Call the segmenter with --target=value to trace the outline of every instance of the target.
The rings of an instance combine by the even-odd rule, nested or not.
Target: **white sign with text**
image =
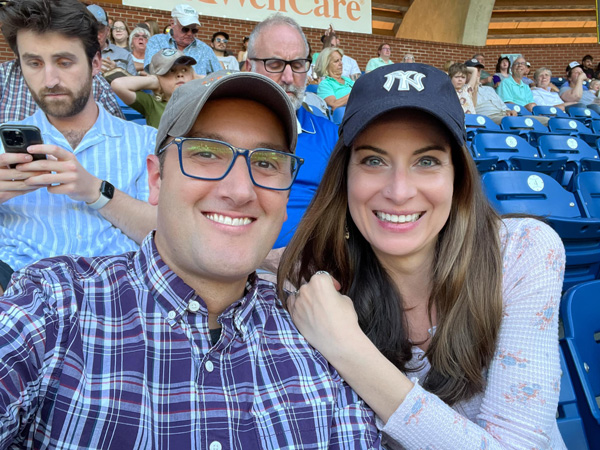
[[[211,16],[260,22],[272,14],[278,12],[285,14],[291,17],[304,27],[327,29],[331,23],[336,30],[371,34],[372,30],[371,11],[371,0],[186,0],[122,0],[123,5],[170,11],[178,4],[184,3],[196,9],[201,16]]]

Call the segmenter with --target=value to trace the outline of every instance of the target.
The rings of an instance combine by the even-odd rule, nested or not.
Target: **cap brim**
[[[295,111],[287,94],[281,87],[265,76],[249,72],[234,72],[225,75],[212,83],[205,92],[198,94],[197,87],[199,83],[203,83],[206,79],[193,80],[179,87],[174,94],[180,97],[176,111],[170,110],[169,114],[175,115],[168,121],[173,124],[167,129],[166,121],[161,120],[157,136],[156,151],[167,136],[176,137],[185,136],[192,128],[200,112],[207,101],[222,98],[231,98],[252,100],[265,106],[275,113],[277,117],[283,121],[291,153],[294,152],[297,139],[297,122]],[[172,97],[167,106],[167,110],[173,100]]]
[[[196,25],[200,26],[200,23],[198,19],[193,17],[185,16],[182,17],[174,16],[177,19],[181,26],[188,26],[194,24],[198,24]]]
[[[198,62],[193,58],[188,56],[182,56],[178,58],[170,65],[171,66],[161,68],[161,70],[154,72],[151,69],[151,75],[163,76],[164,75],[168,73],[173,66],[178,65],[194,65]]]

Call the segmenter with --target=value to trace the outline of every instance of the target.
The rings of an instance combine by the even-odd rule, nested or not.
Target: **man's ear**
[[[92,71],[92,76],[94,76],[101,72],[102,64],[102,59],[101,54],[99,51],[92,59],[91,63]]]
[[[251,72],[252,70],[252,65],[250,61],[251,60],[247,58],[245,62],[245,71],[247,72]]]
[[[159,195],[162,180],[161,176],[160,167],[160,162],[158,156],[154,155],[149,155],[147,158],[147,168],[148,174],[149,192],[149,196],[148,203],[154,206],[158,205]]]

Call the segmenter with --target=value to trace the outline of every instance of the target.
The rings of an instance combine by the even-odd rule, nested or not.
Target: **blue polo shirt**
[[[507,78],[501,82],[497,89],[497,93],[504,102],[510,102],[522,106],[532,103],[535,103],[532,92],[529,86],[522,82],[517,83],[512,76]]]
[[[288,243],[296,229],[298,224],[315,193],[323,175],[330,155],[338,139],[338,127],[328,120],[316,116],[307,111],[303,106],[296,112],[299,123],[299,132],[296,150],[296,155],[304,159],[304,163],[301,167],[298,176],[291,189],[287,209],[288,218],[284,223],[279,236],[273,248],[285,247]]]

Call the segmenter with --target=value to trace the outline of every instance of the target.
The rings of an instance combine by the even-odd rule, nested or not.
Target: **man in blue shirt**
[[[3,34],[16,55],[31,94],[39,108],[33,115],[15,124],[33,125],[40,128],[44,144],[30,146],[25,153],[0,153],[0,289],[6,288],[11,272],[44,257],[72,253],[91,255],[118,253],[138,248],[139,244],[156,223],[156,208],[147,203],[148,191],[144,160],[155,144],[155,130],[116,118],[93,100],[92,77],[100,71],[101,63],[97,21],[78,0],[61,0],[50,3],[39,0],[25,0],[5,6],[0,12]],[[46,155],[46,159],[33,162],[31,154]]]
[[[308,44],[301,27],[292,19],[283,15],[276,14],[258,24],[250,36],[248,48],[247,70],[265,75],[283,87],[295,108],[298,121],[298,142],[296,152],[305,162],[291,191],[287,209],[288,217],[274,246],[275,249],[285,247],[293,235],[320,182],[331,153],[337,141],[337,126],[325,119],[315,116],[307,111],[303,103],[307,80],[307,72],[310,65],[308,58]]]
[[[194,58],[198,63],[194,66],[195,72],[199,75],[206,75],[222,69],[221,65],[214,53],[211,47],[196,38],[200,26],[199,17],[197,11],[189,5],[183,4],[178,4],[172,11],[171,30],[169,34],[156,34],[149,39],[146,48],[144,62],[145,71],[149,73],[149,66],[153,55],[164,48],[169,48],[178,49],[186,55]]]
[[[98,38],[101,49],[102,59],[102,74],[118,67],[126,71],[131,75],[137,75],[137,71],[134,64],[132,55],[129,51],[110,42],[109,37],[111,29],[108,23],[108,17],[104,9],[97,5],[93,4],[86,7],[94,16],[98,22]]]

